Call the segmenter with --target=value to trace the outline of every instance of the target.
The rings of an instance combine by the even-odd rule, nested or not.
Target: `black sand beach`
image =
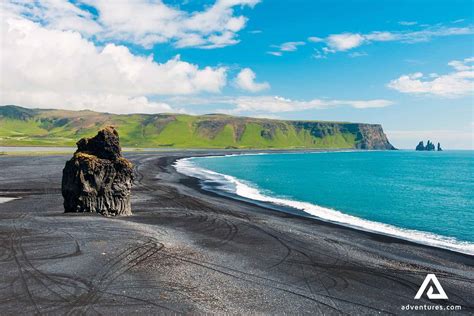
[[[132,199],[133,216],[122,218],[106,218],[96,215],[64,214],[60,189],[62,168],[69,156],[44,156],[38,157],[0,156],[0,197],[21,197],[0,205],[0,260],[1,270],[0,293],[0,314],[5,315],[32,314],[142,314],[210,313],[253,314],[345,314],[358,315],[414,313],[400,309],[408,304],[419,305],[460,305],[463,309],[457,313],[474,314],[474,257],[356,230],[284,213],[201,190],[197,179],[187,177],[177,173],[171,163],[178,157],[206,154],[205,152],[169,152],[127,154],[135,165],[136,176]],[[448,296],[448,301],[413,300],[427,273],[436,274]],[[449,314],[453,312],[444,311],[437,314]]]

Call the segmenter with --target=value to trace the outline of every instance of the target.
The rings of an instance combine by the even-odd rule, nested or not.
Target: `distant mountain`
[[[275,120],[214,114],[195,116],[180,114],[133,114],[121,115],[95,112],[86,110],[80,111],[29,109],[12,105],[0,106],[0,146],[72,146],[82,137],[95,135],[98,129],[107,125],[114,125],[119,131],[122,145],[129,147],[219,148],[287,148],[377,149],[394,149],[384,133],[381,125],[375,124],[311,121]]]

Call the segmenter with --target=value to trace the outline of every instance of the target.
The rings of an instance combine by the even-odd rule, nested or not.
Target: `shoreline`
[[[181,160],[185,160],[195,158],[206,158],[247,155],[278,154],[321,153],[328,152],[332,153],[347,152],[367,152],[367,150],[347,149],[303,149],[299,150],[289,149],[262,150],[256,149],[245,150],[233,149],[218,149],[212,150],[206,149],[172,150],[168,151],[160,150],[140,151],[125,151],[124,154],[135,154],[178,155],[173,157],[171,161],[167,163],[166,167],[171,167],[176,173],[189,178],[196,179],[198,184],[193,183],[190,187],[203,193],[234,201],[242,202],[274,212],[279,212],[299,218],[305,218],[322,224],[333,225],[336,227],[348,229],[367,234],[371,236],[375,235],[382,240],[385,238],[392,239],[396,241],[450,252],[474,258],[474,252],[464,251],[454,248],[444,247],[427,243],[380,231],[373,230],[358,226],[330,220],[313,215],[301,209],[287,205],[281,205],[268,201],[260,201],[219,189],[216,184],[211,184],[209,188],[203,188],[202,182],[206,180],[197,176],[189,175],[178,171],[176,167],[176,163]],[[0,203],[4,203],[21,198],[14,194],[5,194],[0,197]],[[397,229],[404,230],[410,233],[412,230],[400,228],[389,224],[375,222],[373,223],[392,226]],[[413,230],[413,232],[432,234],[428,232]],[[65,155],[70,153],[56,153],[59,155]],[[457,242],[463,243],[465,241],[454,240]],[[186,185],[189,185],[190,181],[185,181]],[[441,235],[433,234],[437,236],[449,238]],[[370,152],[383,150],[369,150]],[[7,199],[2,202],[2,198]],[[473,243],[465,242],[469,244]]]
[[[415,237],[405,237],[394,234],[390,234],[389,232],[379,231],[364,227],[322,218],[290,205],[280,204],[270,201],[261,201],[240,195],[235,192],[228,192],[222,189],[211,179],[197,176],[178,171],[177,162],[194,158],[210,158],[217,157],[221,158],[229,156],[272,154],[268,152],[249,153],[245,152],[222,155],[186,156],[175,159],[170,165],[179,173],[185,176],[197,179],[199,183],[198,189],[205,193],[212,193],[224,198],[249,203],[256,206],[261,207],[277,212],[281,212],[295,216],[305,218],[327,224],[332,225],[370,234],[374,234],[380,237],[392,238],[396,240],[426,247],[430,247],[435,249],[444,250],[467,256],[474,257],[474,251],[467,249],[466,250],[453,247],[431,244],[428,242],[416,241]],[[449,237],[427,232],[402,228],[388,224],[366,220],[362,218],[357,217],[358,219],[380,225],[386,225],[390,228],[395,229],[408,234],[412,233],[433,235],[433,237],[438,237],[445,238],[451,241]],[[472,243],[465,241],[460,241],[453,238],[455,243],[453,246],[460,246],[459,244],[465,243],[472,246]],[[240,182],[241,180],[232,176],[218,173],[211,171],[211,172],[233,178]],[[356,152],[357,150],[348,151],[344,150],[329,152]],[[194,168],[207,171],[208,169],[203,168],[193,165]],[[211,183],[204,186],[205,180],[211,180]],[[336,211],[346,215],[342,212],[335,210]],[[310,150],[308,153],[314,152]],[[320,152],[327,152],[325,151],[317,151]]]
[[[465,314],[474,312],[474,257],[305,217],[293,215],[209,192],[201,188],[198,179],[179,174],[172,165],[179,158],[215,154],[219,151],[195,152],[176,151],[164,153],[124,153],[133,162],[136,177],[132,191],[132,217],[108,218],[93,214],[64,214],[60,187],[63,166],[69,156],[0,156],[0,195],[21,198],[0,204],[0,240],[3,277],[0,283],[0,309],[8,314],[28,313],[67,314],[73,313],[128,314],[250,314],[303,314],[312,315],[341,314],[399,314],[402,306],[409,304],[443,305],[460,305]],[[437,302],[425,298],[413,300],[427,273],[435,273],[449,297],[449,301]]]

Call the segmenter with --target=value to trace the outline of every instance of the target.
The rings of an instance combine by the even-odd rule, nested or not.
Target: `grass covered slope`
[[[388,141],[380,125],[370,124],[305,121],[290,121],[237,117],[218,114],[195,116],[180,114],[137,114],[121,115],[88,111],[77,111],[30,109],[9,105],[0,107],[0,146],[74,146],[78,139],[95,135],[98,129],[112,124],[119,130],[122,145],[128,147],[210,148],[321,148],[394,149]]]

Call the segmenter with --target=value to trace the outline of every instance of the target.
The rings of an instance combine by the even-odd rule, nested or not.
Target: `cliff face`
[[[297,121],[264,119],[232,116],[217,114],[194,116],[179,114],[148,114],[118,115],[88,111],[34,110],[13,106],[0,107],[0,145],[30,146],[35,145],[58,146],[72,146],[77,138],[92,136],[99,128],[112,125],[121,130],[121,144],[130,147],[215,148],[283,148],[360,149],[383,149],[390,150],[394,148],[389,142],[380,125],[372,124],[314,121]]]
[[[371,125],[367,124],[358,124],[360,133],[360,141],[356,144],[356,148],[361,149],[384,150],[395,150],[395,147],[389,142],[387,137],[383,131],[382,125],[375,124]]]
[[[390,144],[383,130],[381,125],[375,124],[347,123],[317,122],[298,121],[292,123],[297,127],[309,131],[312,136],[323,139],[326,137],[340,134],[343,135],[354,135],[353,149],[372,150],[393,150],[396,148]]]

